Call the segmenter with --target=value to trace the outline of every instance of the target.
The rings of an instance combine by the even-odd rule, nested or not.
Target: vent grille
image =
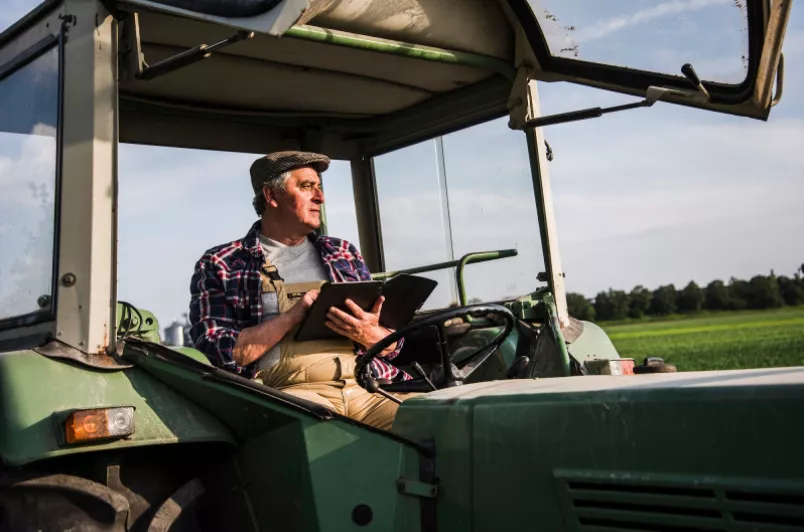
[[[649,474],[591,471],[562,471],[555,472],[567,529],[584,532],[598,531],[701,532],[730,531],[781,531],[804,530],[804,483],[794,483],[764,479],[703,478],[683,475]]]

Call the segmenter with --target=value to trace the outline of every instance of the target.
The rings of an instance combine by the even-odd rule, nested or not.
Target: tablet
[[[423,305],[437,285],[437,281],[424,277],[406,274],[399,274],[384,283],[381,292],[385,299],[379,321],[382,326],[396,330],[400,329],[409,324],[416,313]]]
[[[329,339],[343,339],[343,337],[325,325],[327,315],[329,308],[335,306],[351,315],[351,311],[343,304],[346,299],[350,299],[364,310],[370,310],[380,295],[382,285],[381,281],[361,281],[357,282],[349,282],[327,283],[323,284],[316,300],[310,308],[295,337],[296,340],[301,341]]]

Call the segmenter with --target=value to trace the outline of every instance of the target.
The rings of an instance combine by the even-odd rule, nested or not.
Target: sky
[[[767,273],[792,274],[804,260],[804,149],[804,13],[797,4],[791,16],[784,48],[786,63],[784,96],[767,123],[665,104],[547,128],[544,134],[556,157],[549,165],[561,258],[568,291],[591,296],[609,288],[629,290],[638,283],[651,288],[670,283],[681,285]],[[517,248],[518,257],[467,267],[467,295],[485,300],[528,293],[539,286],[535,275],[544,269],[524,134],[507,129],[505,118],[443,137],[445,171],[440,175],[433,141],[375,159],[387,265],[389,270],[451,259],[443,229],[442,205],[448,204],[452,231],[452,257],[481,250]],[[154,311],[163,327],[187,312],[193,264],[207,248],[242,237],[254,221],[248,168],[258,154],[240,154],[122,145],[120,151],[119,296],[135,305]],[[531,1],[549,13],[548,42],[564,55],[677,73],[682,63],[691,62],[702,77],[732,81],[744,75],[741,57],[744,39],[738,0],[600,0],[594,9],[571,9],[572,3],[554,0]],[[324,176],[330,234],[358,243],[348,164],[337,160]],[[633,97],[566,84],[539,84],[543,114],[633,102]],[[30,0],[6,0],[0,19],[0,31],[36,4]],[[444,305],[452,295],[447,273],[435,274],[440,283],[427,306]],[[716,32],[701,25],[701,16],[715,16],[721,25]],[[446,180],[448,195],[439,192],[439,179]]]

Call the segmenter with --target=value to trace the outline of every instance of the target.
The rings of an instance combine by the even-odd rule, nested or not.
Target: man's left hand
[[[351,315],[335,307],[330,307],[327,316],[326,325],[335,332],[360,344],[367,348],[375,344],[390,334],[389,330],[379,325],[379,318],[385,297],[381,296],[374,304],[370,311],[365,311],[348,298],[343,304],[351,311]],[[396,345],[391,345],[383,351],[383,355],[392,352]]]

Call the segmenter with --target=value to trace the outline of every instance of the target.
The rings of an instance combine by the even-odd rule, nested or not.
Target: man
[[[330,159],[320,154],[301,152],[276,152],[259,159],[250,166],[251,182],[255,194],[253,205],[260,218],[243,239],[209,249],[196,264],[191,283],[190,335],[196,348],[205,353],[215,365],[262,382],[290,394],[310,400],[353,418],[384,429],[391,427],[398,404],[378,394],[371,394],[355,383],[353,373],[357,355],[392,332],[378,325],[383,297],[367,312],[347,299],[345,303],[351,314],[333,307],[328,311],[326,325],[341,336],[342,340],[297,342],[293,338],[318,293],[317,288],[325,281],[339,282],[369,280],[370,274],[358,250],[348,242],[314,233],[321,223],[321,210],[324,200],[320,175],[329,167]],[[401,342],[388,348],[372,362],[371,371],[376,379],[407,380],[411,377],[389,363],[403,347]]]

